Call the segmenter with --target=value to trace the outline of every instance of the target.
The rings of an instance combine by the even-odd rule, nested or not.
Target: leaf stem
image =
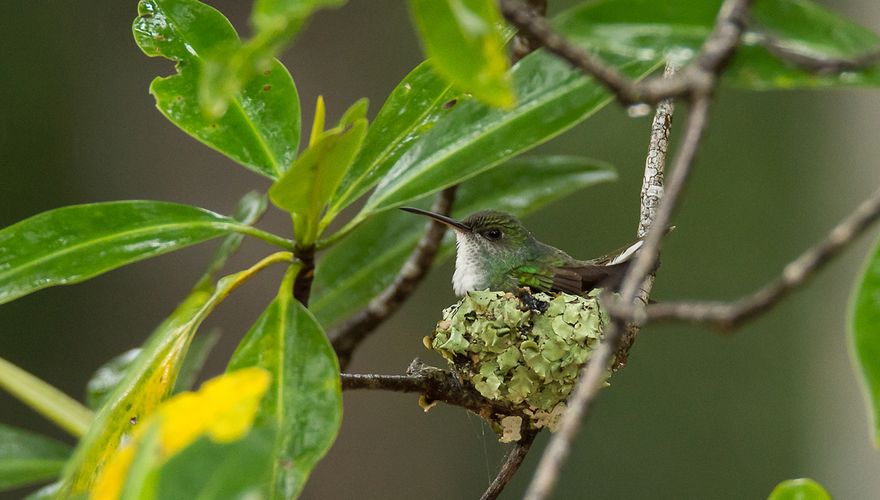
[[[93,419],[93,413],[80,403],[53,386],[4,359],[0,357],[0,386],[29,407],[77,438],[82,437],[90,425]]]
[[[295,243],[294,241],[257,228],[252,226],[241,224],[236,224],[232,226],[236,232],[255,237],[280,248],[287,250],[293,250]]]

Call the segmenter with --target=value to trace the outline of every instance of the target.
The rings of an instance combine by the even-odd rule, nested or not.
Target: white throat
[[[487,287],[485,272],[479,264],[477,257],[478,249],[473,248],[473,243],[469,242],[466,238],[456,233],[456,256],[455,269],[452,280],[454,293],[458,296],[464,296],[467,292],[481,290]]]

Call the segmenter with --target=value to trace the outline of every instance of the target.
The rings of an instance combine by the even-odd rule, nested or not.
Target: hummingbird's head
[[[478,211],[460,221],[440,214],[412,207],[402,207],[403,210],[432,218],[449,226],[455,231],[459,252],[469,255],[476,259],[483,257],[496,259],[501,255],[515,253],[533,239],[531,234],[516,217],[508,213],[491,210]]]
[[[536,247],[534,238],[515,216],[507,213],[487,210],[474,213],[460,221],[443,215],[416,208],[404,207],[403,210],[426,216],[449,226],[455,231],[457,251],[455,269],[453,276],[453,289],[459,297],[470,291],[479,290],[499,286],[498,280],[505,276],[505,272],[516,265],[529,252]]]

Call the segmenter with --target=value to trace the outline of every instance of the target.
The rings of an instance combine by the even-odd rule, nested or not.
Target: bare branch
[[[559,427],[545,450],[536,472],[525,496],[527,500],[543,500],[548,499],[556,484],[560,470],[568,455],[571,444],[602,385],[606,371],[620,346],[625,328],[625,320],[619,317],[612,317],[612,321],[605,333],[605,338],[581,372],[581,376],[568,401],[568,409],[562,417]],[[654,222],[648,232],[643,249],[637,254],[624,279],[620,293],[623,303],[632,303],[637,296],[640,286],[655,267],[662,240],[684,188],[706,124],[709,106],[708,94],[696,94],[690,108],[684,137],[680,148],[675,157],[674,166],[665,194],[656,213]]]
[[[436,256],[447,226],[432,219],[418,244],[394,280],[363,309],[338,327],[329,332],[329,337],[338,356],[341,370],[345,370],[351,359],[353,353],[363,340],[369,336],[377,327],[399,309],[427,274]],[[444,215],[449,215],[455,198],[456,186],[442,190],[431,210]]]
[[[342,390],[370,389],[423,394],[426,405],[436,401],[465,408],[484,417],[490,417],[497,414],[520,416],[527,422],[528,417],[505,402],[486,399],[468,382],[462,380],[451,372],[434,367],[426,366],[420,359],[415,359],[408,368],[407,375],[341,374]]]
[[[596,79],[616,95],[618,101],[624,104],[645,103],[657,103],[663,99],[688,96],[695,92],[706,93],[714,87],[716,78],[735,50],[746,24],[748,10],[753,0],[726,0],[719,12],[714,29],[703,45],[695,60],[673,78],[651,77],[638,83],[626,77],[596,54],[589,53],[566,40],[552,28],[547,20],[517,0],[502,0],[501,11],[507,20],[531,38],[539,41],[543,47]]]
[[[645,307],[633,307],[617,301],[609,301],[606,305],[613,314],[621,315],[638,322],[646,321],[675,320],[706,324],[724,330],[733,330],[775,306],[790,293],[803,285],[826,264],[851,244],[875,222],[880,218],[880,190],[878,190],[833,228],[821,241],[784,267],[782,273],[775,279],[760,289],[735,301],[729,302],[669,302],[649,305]]]
[[[507,454],[500,470],[495,478],[481,497],[481,500],[495,500],[501,493],[521,466],[537,435],[537,431],[531,430],[526,430],[519,441],[514,444]]]

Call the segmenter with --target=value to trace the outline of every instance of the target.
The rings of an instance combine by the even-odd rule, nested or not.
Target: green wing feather
[[[513,281],[520,287],[528,286],[532,291],[562,291],[567,293],[578,294],[582,291],[582,281],[581,276],[577,273],[567,269],[549,267],[543,268],[531,265],[523,265],[511,270],[510,275]]]

